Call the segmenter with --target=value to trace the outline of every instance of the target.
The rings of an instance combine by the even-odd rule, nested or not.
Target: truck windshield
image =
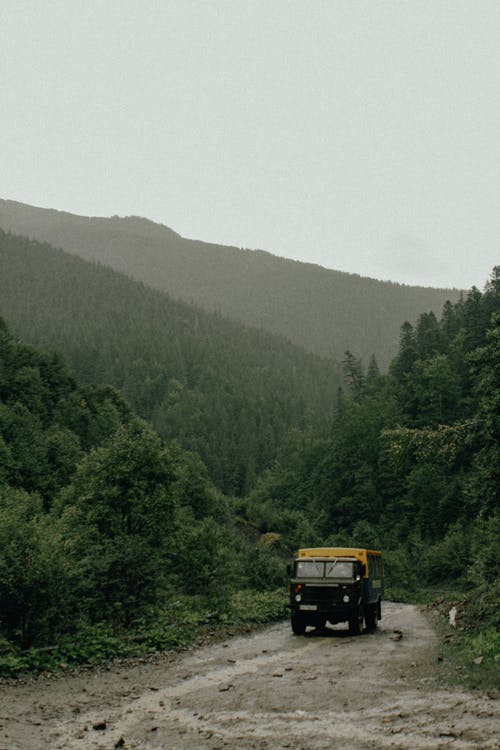
[[[296,566],[296,578],[335,578],[350,579],[354,578],[353,562],[336,560],[326,561],[328,562],[313,560],[298,560]]]
[[[353,563],[349,562],[333,560],[332,562],[327,562],[325,576],[328,578],[349,578],[349,579],[354,577],[353,568]]]
[[[311,560],[305,561],[298,561],[296,568],[296,577],[313,578],[320,578],[324,576],[324,562],[315,561]]]

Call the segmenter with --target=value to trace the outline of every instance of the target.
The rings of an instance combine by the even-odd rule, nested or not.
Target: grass
[[[451,633],[452,628],[444,622],[439,622],[437,627],[442,639],[442,645],[441,650],[444,662],[449,665],[442,673],[442,678],[445,684],[459,685],[468,689],[485,691],[493,697],[500,697],[500,633],[494,629],[488,628],[476,634],[468,633],[464,631]]]

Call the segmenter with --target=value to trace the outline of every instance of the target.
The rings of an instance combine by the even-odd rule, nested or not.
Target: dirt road
[[[108,671],[70,674],[57,678],[40,678],[21,685],[0,686],[0,750],[85,750],[121,748],[125,750],[244,749],[285,748],[315,750],[362,750],[366,748],[475,748],[500,748],[500,701],[482,695],[438,686],[439,662],[436,637],[425,616],[415,606],[386,603],[379,631],[352,638],[341,626],[301,637],[293,636],[288,624],[281,623],[247,636],[239,636],[180,655],[166,655],[155,662],[112,666]]]

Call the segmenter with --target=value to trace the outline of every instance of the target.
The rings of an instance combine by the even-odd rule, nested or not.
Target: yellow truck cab
[[[290,591],[291,625],[294,635],[304,635],[307,626],[324,627],[327,621],[333,624],[347,621],[351,634],[361,634],[365,624],[368,629],[374,629],[381,618],[381,603],[384,591],[384,577],[382,555],[380,551],[358,548],[319,547],[300,549],[291,570]]]

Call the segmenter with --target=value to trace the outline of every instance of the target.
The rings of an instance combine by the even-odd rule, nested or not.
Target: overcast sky
[[[157,0],[0,0],[0,197],[87,215],[141,215],[168,225],[186,237],[253,248],[367,276],[415,284],[481,288],[500,257],[500,1],[414,0]]]

